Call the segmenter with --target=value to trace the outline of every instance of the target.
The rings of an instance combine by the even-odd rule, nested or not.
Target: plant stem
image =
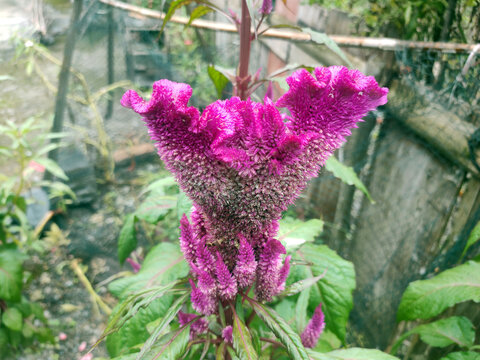
[[[246,0],[242,0],[242,9],[240,31],[240,49],[239,68],[238,72],[236,88],[237,94],[242,100],[246,100],[248,97],[248,89],[249,77],[248,73],[250,52],[251,44],[251,19]]]

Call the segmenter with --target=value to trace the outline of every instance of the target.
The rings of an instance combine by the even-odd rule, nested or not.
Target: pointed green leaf
[[[307,312],[310,296],[310,288],[308,288],[299,294],[301,295],[298,297],[295,309],[296,309],[296,324],[297,332],[300,333],[304,330],[307,324],[308,319],[307,318]]]
[[[248,299],[253,309],[257,314],[277,337],[279,341],[286,346],[286,349],[291,358],[296,360],[299,359],[309,360],[309,357],[301,342],[299,335],[289,326],[283,318],[272,309],[263,304],[251,299]]]
[[[333,155],[326,160],[325,166],[326,170],[331,172],[334,176],[338,178],[343,182],[349,185],[353,185],[364,193],[372,204],[374,202],[371,196],[366,187],[363,183],[358,177],[352,167],[349,167],[338,161]]]
[[[418,326],[404,334],[394,345],[391,352],[395,353],[399,345],[409,336],[415,334],[419,334],[422,341],[434,347],[445,347],[453,344],[457,344],[461,347],[472,347],[475,339],[475,331],[473,325],[469,319],[465,317],[452,316],[448,318],[442,319],[431,323]]]
[[[189,20],[186,26],[187,27],[189,27],[193,21],[204,16],[209,13],[213,11],[213,10],[211,7],[203,5],[197,7],[191,12]]]
[[[253,360],[258,359],[258,357],[252,343],[252,338],[250,333],[248,329],[240,318],[236,312],[233,313],[234,318],[233,327],[233,345],[236,352],[238,356],[241,360]]]
[[[26,258],[26,256],[17,250],[6,246],[0,246],[0,299],[8,301],[18,302],[20,300],[21,294],[23,274],[22,267],[23,262]]]
[[[468,238],[467,243],[464,249],[462,255],[462,259],[470,247],[474,245],[476,242],[480,240],[480,221],[479,221],[471,232]]]
[[[176,207],[177,203],[177,197],[173,196],[161,195],[157,193],[151,193],[142,203],[135,212],[136,217],[145,221],[151,224],[156,224],[166,216],[168,212]]]
[[[160,296],[155,296],[150,303],[144,302],[141,307],[137,307],[137,303],[132,306],[138,309],[133,316],[129,317],[116,331],[108,336],[106,342],[106,346],[110,355],[115,356],[131,352],[131,349],[137,348],[149,338],[149,334],[146,327],[151,322],[158,318],[164,317],[170,309],[173,300],[173,296],[167,293]],[[118,308],[113,310],[115,311],[121,308]]]
[[[480,264],[473,261],[467,263],[445,271],[430,279],[426,280],[421,280],[410,283],[401,300],[397,316],[398,321],[405,320],[428,319],[439,314],[449,307],[461,302],[471,300],[475,302],[480,302]]]
[[[181,327],[177,330],[170,333],[160,339],[159,343],[146,354],[141,360],[176,360],[181,359],[185,352],[186,351],[189,340],[190,325],[186,325]]]
[[[166,328],[176,316],[187,299],[190,293],[188,292],[178,298],[174,303],[163,316],[162,320],[161,320],[143,346],[140,352],[137,356],[137,360],[143,359],[143,356],[153,347],[157,340],[162,334]]]
[[[50,172],[53,175],[63,180],[68,180],[68,178],[62,169],[57,163],[52,160],[48,158],[39,158],[35,161],[44,166],[46,170]]]
[[[120,264],[123,264],[126,259],[130,254],[137,246],[136,230],[135,226],[136,218],[134,214],[130,214],[126,216],[126,217],[118,238],[118,257]]]
[[[167,23],[173,16],[178,9],[191,3],[194,0],[174,0],[176,1],[172,1],[165,15],[161,28],[160,32],[164,32],[163,31]]]
[[[14,331],[20,331],[22,328],[23,322],[23,318],[21,313],[18,309],[10,307],[5,310],[2,315],[2,323],[8,328]]]
[[[350,68],[354,67],[343,51],[341,50],[334,40],[331,39],[327,34],[315,31],[309,28],[302,28],[303,32],[310,34],[312,41],[318,44],[323,44],[327,46],[331,50],[339,56]]]
[[[222,92],[229,82],[229,80],[223,73],[216,69],[214,65],[209,65],[207,70],[208,74],[214,85],[216,89],[218,98],[222,98]]]
[[[181,190],[177,198],[177,217],[179,221],[183,217],[184,213],[188,218],[190,215],[193,204],[192,200],[182,191]]]
[[[398,358],[388,354],[376,349],[351,348],[347,349],[341,349],[326,353],[318,353],[308,349],[308,354],[312,360],[373,360],[399,360]]]
[[[278,238],[285,246],[287,250],[292,250],[299,247],[301,245],[306,242],[312,242],[316,236],[318,236],[323,230],[323,221],[319,219],[312,219],[305,222],[300,220],[287,217],[279,221],[279,227]]]
[[[311,287],[311,292],[309,304],[309,308],[312,313],[320,302],[323,304],[322,310],[325,315],[326,328],[333,332],[340,340],[345,341],[346,325],[351,310],[353,306],[353,298],[352,293],[355,287],[355,275],[354,268],[352,263],[343,259],[332,250],[326,246],[307,243],[297,251],[298,256],[310,264],[305,267],[307,271],[307,276],[312,277],[324,274],[324,277]]]
[[[465,352],[455,352],[451,353],[446,356],[441,358],[441,360],[480,360],[480,353],[471,351],[467,351]]]
[[[178,244],[163,242],[151,249],[144,260],[141,269],[137,274],[124,278],[113,281],[108,287],[110,292],[119,298],[123,298],[134,292],[157,285],[167,284],[178,279],[188,276],[189,268],[183,257]]]
[[[325,273],[315,277],[307,278],[303,280],[298,281],[286,287],[286,288],[281,294],[281,295],[286,296],[291,296],[301,292],[307,289],[318,282],[321,279],[325,276],[326,272],[323,272]]]

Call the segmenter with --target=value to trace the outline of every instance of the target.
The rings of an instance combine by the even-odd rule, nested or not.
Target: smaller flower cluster
[[[316,345],[325,327],[324,315],[321,308],[323,304],[319,304],[315,310],[314,314],[301,335],[301,340],[303,345],[308,348],[314,348]]]
[[[190,278],[192,290],[192,304],[195,310],[202,314],[207,315],[215,313],[218,307],[218,301],[231,301],[241,289],[246,289],[256,283],[255,290],[258,300],[267,301],[284,289],[290,266],[290,256],[287,256],[282,265],[282,256],[286,251],[281,242],[273,238],[267,241],[257,259],[252,245],[242,234],[238,235],[238,248],[230,269],[227,265],[221,253],[213,246],[209,246],[203,227],[202,221],[198,220],[200,215],[195,208],[192,212],[192,225],[184,214],[180,222],[180,246],[185,258],[191,267],[196,282]]]

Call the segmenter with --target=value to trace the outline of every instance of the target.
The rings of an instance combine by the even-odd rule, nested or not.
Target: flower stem
[[[249,77],[248,73],[250,52],[251,44],[251,18],[246,1],[247,0],[242,0],[242,10],[240,30],[240,50],[239,67],[237,79],[237,94],[242,100],[246,100],[248,97],[248,89]]]

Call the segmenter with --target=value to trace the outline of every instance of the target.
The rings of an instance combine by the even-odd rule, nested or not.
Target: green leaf
[[[130,295],[117,305],[110,317],[107,325],[101,336],[95,345],[98,345],[105,337],[118,331],[125,323],[136,315],[140,310],[145,308],[158,299],[164,297],[168,297],[172,294],[177,293],[182,293],[185,291],[180,291],[174,288],[176,286],[180,283],[176,281],[164,286],[155,286]]]
[[[354,68],[353,64],[350,61],[345,54],[333,40],[324,33],[318,32],[306,27],[301,29],[304,32],[310,34],[312,41],[318,44],[323,44],[327,46],[331,50],[339,56],[350,68]]]
[[[323,304],[322,310],[325,315],[326,328],[331,331],[343,342],[345,341],[346,325],[351,310],[353,306],[353,298],[352,293],[355,287],[355,275],[354,268],[352,263],[343,259],[332,250],[326,246],[307,243],[297,252],[300,258],[311,264],[306,267],[308,277],[324,275],[316,284],[312,285],[309,306],[310,311],[313,312],[320,302]]]
[[[419,334],[422,341],[434,347],[445,347],[455,343],[461,347],[472,347],[475,339],[475,331],[472,323],[468,318],[464,317],[453,316],[448,318],[442,319],[431,323],[418,326],[401,336],[393,346],[391,352],[395,353],[399,345],[409,336],[415,334]]]
[[[466,352],[455,352],[451,353],[446,356],[441,358],[441,360],[480,360],[480,355],[478,352],[468,351]]]
[[[17,250],[6,246],[0,246],[0,299],[8,301],[20,302],[23,276],[22,266],[23,262],[26,258],[26,256]]]
[[[319,339],[317,344],[313,350],[316,351],[323,353],[327,352],[332,351],[341,347],[342,344],[340,340],[331,332],[327,330],[325,330],[321,335]]]
[[[251,335],[248,329],[235,311],[233,313],[234,318],[233,325],[233,346],[238,356],[241,360],[255,360],[259,358],[253,346],[252,339]]]
[[[333,156],[330,156],[327,160],[325,164],[326,170],[331,172],[334,176],[338,178],[343,182],[349,185],[353,185],[364,193],[370,201],[371,203],[375,203],[371,196],[366,187],[358,177],[352,167],[349,167],[343,164],[339,161]]]
[[[323,221],[319,219],[312,219],[305,222],[300,220],[287,217],[279,221],[279,227],[278,238],[286,247],[287,251],[297,248],[305,242],[312,242],[316,236],[318,236],[323,230]]]
[[[171,19],[176,11],[182,7],[187,5],[194,1],[192,0],[174,0],[176,1],[172,1],[167,11],[162,24],[160,32],[163,32],[164,28],[169,20]]]
[[[213,10],[211,7],[202,5],[197,7],[191,12],[189,20],[186,26],[187,27],[189,27],[193,21],[199,18],[204,16],[209,13],[213,11]]]
[[[137,357],[137,359],[143,359],[143,357],[153,346],[171,322],[176,316],[187,299],[190,293],[188,292],[178,298],[174,303],[163,316],[162,320],[159,323],[155,328],[145,343]]]
[[[62,169],[57,163],[52,160],[48,158],[38,158],[37,157],[36,162],[44,166],[46,170],[50,172],[53,175],[63,180],[67,181],[69,179],[68,178]]]
[[[21,313],[18,309],[10,307],[5,310],[2,315],[2,323],[8,328],[14,331],[21,331],[23,323],[23,318]]]
[[[296,324],[297,332],[300,333],[304,330],[307,324],[307,311],[309,303],[310,295],[310,288],[307,288],[307,289],[300,293],[300,295],[298,298],[295,309],[296,309]]]
[[[186,325],[181,327],[177,330],[166,335],[160,340],[156,347],[151,349],[141,360],[176,360],[181,359],[187,348],[189,340],[189,335],[190,325]]]
[[[186,214],[188,218],[190,215],[193,204],[192,200],[183,192],[181,190],[180,192],[177,199],[177,217],[179,221],[183,216],[183,214]]]
[[[469,248],[475,244],[476,242],[480,240],[480,221],[479,221],[471,232],[468,238],[467,243],[464,249],[461,257],[463,258],[467,252]]]
[[[397,316],[398,321],[405,320],[428,319],[439,314],[449,307],[461,302],[471,300],[475,302],[480,302],[480,264],[473,261],[467,263],[445,271],[430,279],[426,280],[422,280],[411,282],[402,297]]]
[[[136,228],[135,226],[136,222],[136,218],[134,214],[130,214],[125,217],[124,223],[119,235],[118,242],[118,257],[120,264],[123,264],[126,259],[130,254],[137,247]]]
[[[350,360],[399,360],[398,358],[388,354],[376,349],[351,348],[347,349],[341,349],[326,353],[318,353],[308,349],[308,353],[312,360],[337,360],[341,359]]]
[[[307,289],[318,282],[321,279],[325,276],[326,272],[324,272],[324,273],[318,276],[304,279],[296,282],[286,287],[286,288],[281,294],[281,295],[286,296],[291,296],[301,292]]]
[[[217,97],[220,98],[222,97],[222,92],[229,82],[229,79],[221,72],[216,69],[214,65],[209,65],[208,68],[208,74],[214,85],[216,89],[217,93]]]
[[[145,221],[151,224],[156,224],[166,216],[168,212],[176,207],[177,201],[177,197],[173,196],[161,195],[157,193],[151,193],[142,203],[135,212],[136,217]]]
[[[309,357],[301,342],[299,335],[289,326],[283,318],[272,309],[263,304],[261,304],[254,300],[247,298],[253,309],[257,314],[265,323],[268,327],[277,337],[279,341],[286,346],[286,349],[291,358],[296,360],[301,359],[309,360]]]
[[[138,309],[134,316],[125,321],[117,331],[107,336],[106,345],[109,353],[112,357],[128,353],[133,348],[140,344],[144,343],[150,336],[146,328],[146,325],[158,318],[165,316],[171,306],[173,298],[172,295],[164,295],[156,299],[144,307]],[[122,309],[121,307],[117,307],[113,314]]]
[[[139,272],[129,277],[116,280],[109,284],[109,291],[117,297],[122,298],[140,289],[169,283],[187,276],[190,269],[184,260],[178,244],[163,242],[151,249],[145,259]]]
[[[173,176],[168,176],[163,178],[162,178],[150,183],[144,191],[142,191],[142,194],[149,192],[156,192],[160,194],[161,195],[165,195],[165,188],[176,184],[175,180]]]

